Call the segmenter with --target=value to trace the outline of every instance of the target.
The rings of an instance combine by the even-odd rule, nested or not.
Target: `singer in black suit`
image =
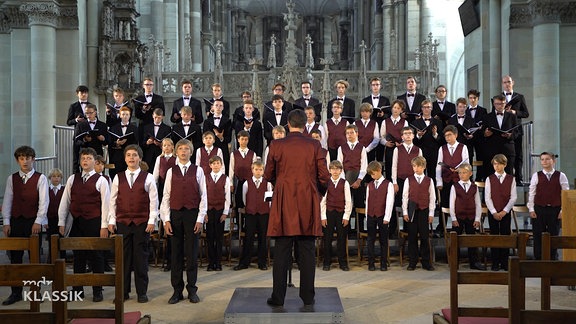
[[[421,105],[424,100],[426,100],[426,96],[420,93],[416,92],[417,84],[415,78],[411,76],[409,76],[406,81],[406,85],[407,91],[396,98],[405,102],[405,111],[402,115],[409,123],[416,119],[417,114],[421,114]]]
[[[203,132],[211,131],[216,135],[214,146],[221,149],[224,159],[225,170],[229,170],[229,164],[230,156],[229,145],[232,139],[232,132],[233,128],[231,119],[227,116],[223,114],[223,103],[221,99],[216,99],[212,107],[213,114],[209,115],[204,122],[203,127]]]
[[[288,118],[288,112],[283,109],[283,105],[284,101],[281,95],[274,95],[272,99],[272,105],[269,109],[265,109],[264,115],[262,121],[264,133],[264,137],[269,145],[273,139],[272,134],[272,129],[276,126],[280,125],[287,128]],[[278,123],[276,116],[280,116],[280,123]]]
[[[391,115],[391,111],[390,102],[389,98],[384,96],[380,94],[381,88],[381,79],[377,77],[373,77],[370,82],[371,90],[371,95],[368,96],[362,99],[361,103],[370,103],[375,108],[372,113],[371,119],[377,122],[380,128],[383,120],[387,118]],[[376,108],[382,108],[383,109],[376,109]]]
[[[443,85],[438,85],[435,90],[436,100],[432,104],[432,116],[442,121],[445,127],[449,118],[456,113],[456,106],[454,103],[450,102],[446,99],[447,95],[447,88]]]
[[[109,169],[109,174],[111,179],[114,179],[116,174],[126,171],[127,167],[124,156],[124,149],[129,145],[138,144],[138,129],[134,124],[129,123],[130,117],[128,108],[122,108],[120,110],[121,123],[115,125],[109,129],[109,141],[108,146],[109,150],[109,163],[114,164],[114,168]],[[126,109],[127,118],[123,117],[125,110]],[[120,139],[123,136],[127,137]]]
[[[97,120],[97,110],[95,105],[91,104],[86,104],[86,113],[87,119],[78,123],[75,128],[74,135],[73,160],[73,172],[79,172],[79,153],[81,148],[90,147],[96,150],[98,155],[103,155],[103,146],[108,144],[108,135],[106,123]]]
[[[172,131],[170,126],[163,123],[163,115],[161,109],[156,109],[153,114],[154,123],[143,126],[142,136],[140,140],[140,146],[142,147],[144,156],[143,161],[147,163],[149,167],[149,172],[153,172],[156,161],[156,159],[162,152],[162,140],[165,138],[170,137]]]
[[[253,102],[251,93],[248,91],[243,91],[241,94],[241,98],[243,102],[243,104],[235,109],[235,110],[232,117],[232,122],[234,126],[238,122],[242,123],[243,118],[245,117],[244,108],[244,104],[247,102],[251,102],[253,111],[252,112],[252,118],[257,119],[255,120],[260,120],[260,113],[258,108],[254,106],[254,102]]]
[[[140,95],[133,100],[134,104],[135,116],[140,120],[139,125],[141,127],[146,124],[152,123],[153,119],[152,115],[155,108],[161,108],[165,114],[165,109],[164,100],[162,96],[153,93],[153,88],[154,84],[151,78],[145,78],[143,81],[144,94]]]
[[[474,144],[477,138],[484,138],[480,129],[479,129],[471,135],[469,131],[472,128],[477,127],[476,124],[471,116],[466,115],[466,99],[460,97],[457,101],[457,113],[447,120],[448,125],[452,125],[456,127],[458,131],[457,141],[467,146],[469,154],[469,160],[470,162],[474,161]],[[477,155],[476,157],[477,160],[481,160]]]
[[[260,121],[254,117],[254,109],[252,100],[248,100],[244,102],[242,114],[241,119],[237,120],[233,123],[233,127],[236,135],[241,131],[244,130],[248,132],[250,136],[249,138],[248,147],[250,150],[254,151],[257,156],[262,157],[263,149],[263,130],[262,125]],[[248,112],[251,116],[245,116]],[[237,148],[239,145],[237,142]]]
[[[88,100],[89,88],[83,85],[79,85],[76,89],[76,93],[78,100],[70,105],[67,118],[67,125],[71,126],[75,126],[79,122],[86,120],[85,112],[85,108],[87,104],[89,104]]]
[[[506,99],[504,95],[500,94],[492,98],[495,110],[485,116],[482,125],[482,129],[485,140],[485,153],[486,151],[485,160],[490,162],[496,154],[503,154],[507,157],[509,161],[514,161],[515,157],[515,150],[514,141],[517,135],[518,128],[513,128],[519,124],[515,114],[505,111]],[[513,166],[510,162],[505,169],[506,173],[513,174]],[[501,124],[500,126],[499,119],[501,119]]]
[[[302,81],[301,84],[302,96],[294,101],[293,107],[295,108],[304,110],[308,106],[314,107],[316,117],[315,118],[315,122],[320,122],[321,118],[321,114],[322,106],[320,101],[316,98],[311,96],[311,83],[308,81]]]
[[[172,113],[170,117],[170,121],[174,124],[180,123],[182,119],[180,115],[180,111],[183,106],[187,106],[191,107],[193,116],[192,121],[199,125],[204,121],[201,102],[197,99],[190,96],[182,96],[174,101],[172,108]]]
[[[186,139],[192,142],[194,149],[192,153],[192,158],[195,162],[195,156],[196,148],[203,146],[202,139],[202,131],[200,126],[191,121],[188,116],[184,116],[183,120],[179,123],[172,125],[172,139],[175,144],[182,139]]]
[[[432,117],[432,103],[428,100],[422,101],[422,118],[414,120],[411,124],[414,129],[414,144],[422,150],[422,154],[425,158],[427,163],[426,170],[427,175],[434,180],[437,177],[435,172],[438,159],[438,150],[445,142],[443,136],[443,122]]]
[[[327,111],[327,118],[330,119],[333,115],[331,109],[333,102],[337,100],[342,101],[343,105],[341,116],[351,124],[355,122],[356,118],[355,101],[351,99],[346,96],[346,92],[350,84],[345,80],[339,80],[335,82],[334,86],[337,94],[335,98],[329,101],[327,107],[331,107]]]
[[[529,112],[523,95],[513,91],[514,81],[511,76],[507,75],[502,78],[503,92],[507,100],[505,110],[514,114],[515,114],[518,119],[518,123],[522,124],[522,118],[529,118]],[[523,175],[522,171],[523,163],[523,137],[524,133],[522,127],[518,127],[518,135],[515,140],[515,157],[514,166],[517,185],[523,183]]]
[[[482,133],[477,133],[473,141],[474,153],[471,155],[475,155],[477,161],[482,161],[483,165],[477,167],[476,181],[483,181],[493,170],[490,164],[491,160],[487,160],[484,150],[485,150],[486,140]],[[486,108],[478,105],[478,101],[480,94],[480,92],[474,89],[468,90],[468,107],[466,110],[466,115],[472,118],[474,122],[474,127],[481,126],[485,117],[488,113]]]

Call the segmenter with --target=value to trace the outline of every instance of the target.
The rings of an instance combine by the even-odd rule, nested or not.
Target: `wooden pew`
[[[30,263],[36,264],[40,263],[40,240],[38,235],[34,234],[28,238],[20,237],[7,237],[0,238],[0,250],[9,251],[29,251],[29,259]],[[30,301],[30,305],[29,310],[33,312],[38,312],[40,309],[40,303],[37,301]],[[32,287],[33,290],[38,290],[38,287]],[[17,284],[13,285],[17,287]],[[0,309],[0,314],[2,311]]]
[[[65,286],[112,286],[115,290],[115,300],[114,298],[115,309],[72,309],[68,310],[68,318],[72,319],[83,318],[114,318],[116,323],[124,324],[124,302],[123,298],[124,294],[123,267],[123,238],[121,234],[110,238],[84,237],[72,237],[60,238],[57,234],[51,237],[52,243],[51,257],[59,256],[59,250],[107,250],[114,251],[115,257],[115,272],[111,274],[110,273],[98,274],[90,273],[78,274],[66,273],[64,280]]]
[[[65,260],[59,259],[53,264],[8,264],[0,265],[0,285],[21,286],[30,286],[30,296],[23,292],[25,298],[28,296],[33,299],[42,299],[42,295],[39,292],[39,286],[31,283],[25,283],[25,281],[51,281],[50,285],[52,293],[57,292],[59,297],[64,297],[59,293],[67,291],[64,284],[65,268]],[[43,323],[48,323],[63,324],[67,323],[66,301],[62,299],[57,300],[51,299],[52,308],[51,312],[42,312],[38,309],[34,310],[12,309],[0,309],[0,317],[4,323],[16,324]],[[36,247],[39,246],[36,241]],[[37,300],[36,304],[40,303]]]
[[[458,256],[458,252],[460,248],[477,248],[481,247],[494,248],[511,248],[516,249],[519,257],[524,260],[526,253],[526,247],[528,235],[523,233],[519,234],[503,235],[458,235],[454,232],[450,232],[450,253],[449,257],[450,277],[450,309],[442,309],[442,315],[434,314],[434,323],[452,323],[457,324],[459,317],[467,317],[467,321],[476,318],[503,318],[502,322],[507,322],[504,319],[508,317],[508,309],[497,307],[460,307],[459,304],[458,292],[461,285],[508,285],[508,273],[501,271],[485,271],[463,270],[459,269]]]
[[[516,257],[512,257],[509,261],[509,319],[511,324],[530,323],[576,323],[576,310],[543,309],[539,310],[525,310],[525,303],[526,296],[525,291],[525,286],[526,278],[547,278],[552,286],[564,286],[576,283],[576,261],[557,261],[543,260],[539,261],[529,260],[521,260]],[[547,304],[549,305],[550,301],[548,296]]]
[[[576,236],[552,236],[548,232],[542,233],[542,260],[551,260],[551,249],[561,249],[576,250]],[[551,283],[549,278],[541,278],[541,308],[544,310],[550,310],[551,287]],[[576,286],[576,281],[567,286],[573,287]]]

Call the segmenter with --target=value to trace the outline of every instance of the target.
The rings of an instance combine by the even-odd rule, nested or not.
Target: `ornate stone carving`
[[[530,10],[533,20],[533,25],[536,25],[550,23],[560,23],[560,12],[564,4],[560,4],[558,1],[544,0],[535,0],[529,3]]]
[[[21,12],[18,6],[11,6],[7,7],[3,7],[1,12],[4,17],[0,21],[0,33],[9,33],[12,29],[17,28],[28,28],[29,24],[28,21],[28,17],[25,13]]]
[[[31,25],[44,25],[54,27],[58,27],[58,17],[60,14],[60,7],[54,3],[44,2],[28,2],[20,6],[20,10],[28,16],[30,26]]]
[[[58,24],[59,28],[64,29],[78,29],[78,22],[77,5],[71,5],[69,6],[64,6],[60,7],[60,14],[58,18]]]
[[[512,4],[510,7],[510,15],[509,20],[510,28],[522,28],[531,27],[532,23],[532,16],[529,8],[527,4]]]

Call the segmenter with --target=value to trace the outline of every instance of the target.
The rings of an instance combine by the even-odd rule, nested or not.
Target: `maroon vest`
[[[368,124],[365,128],[363,121],[360,119],[355,121],[355,123],[358,129],[358,140],[364,147],[368,147],[368,145],[372,142],[374,138],[373,136],[375,127],[376,127],[376,122],[372,120],[369,120]]]
[[[373,181],[368,184],[369,191],[368,204],[367,216],[372,217],[380,217],[385,215],[387,195],[388,193],[389,180],[385,179],[385,180],[381,182],[377,190]]]
[[[159,160],[159,178],[161,183],[165,182],[165,177],[168,170],[169,169],[176,164],[176,158],[174,155],[167,159],[164,157],[160,157]]]
[[[145,182],[148,173],[141,171],[138,176],[134,181],[132,188],[130,188],[125,172],[121,172],[117,174],[118,178],[118,194],[116,202],[116,215],[117,223],[128,225],[133,222],[136,226],[147,222],[150,214],[149,205],[150,205],[149,194],[145,189]]]
[[[268,182],[263,178],[261,178],[261,182],[259,187],[257,189],[254,180],[250,179],[246,182],[248,187],[247,189],[246,196],[245,210],[247,214],[253,215],[258,214],[262,215],[269,214],[270,210],[270,206],[269,202],[264,201],[265,191],[266,193]]]
[[[455,205],[455,214],[458,219],[467,219],[474,220],[476,215],[475,195],[477,191],[477,186],[471,182],[471,186],[468,190],[468,192],[465,192],[463,187],[459,183],[455,183],[453,186],[456,194]]]
[[[441,174],[443,182],[448,183],[455,183],[459,181],[459,177],[457,172],[452,172],[449,168],[453,168],[462,162],[462,153],[464,145],[460,143],[458,143],[453,155],[451,155],[447,144],[442,146],[443,158],[443,163],[447,166],[442,166],[441,171],[442,169],[442,174]]]
[[[407,178],[409,182],[409,200],[415,202],[417,206],[417,209],[422,210],[429,208],[430,197],[429,193],[429,189],[431,178],[424,176],[420,185],[413,174]]]
[[[552,175],[549,181],[547,177],[542,171],[538,171],[538,183],[536,187],[536,194],[534,200],[534,204],[540,206],[548,206],[557,207],[561,206],[561,193],[562,189],[560,183],[560,171],[555,171]]]
[[[82,173],[76,173],[73,182],[70,192],[70,205],[69,207],[71,215],[76,218],[81,217],[87,219],[92,219],[101,217],[101,204],[102,204],[100,192],[96,189],[96,183],[101,176],[97,173],[93,174],[84,184],[82,178]]]
[[[411,150],[409,154],[403,144],[397,147],[397,155],[398,159],[397,164],[397,178],[401,179],[405,179],[414,174],[411,162],[413,158],[417,157],[420,153],[420,149],[413,144]]]
[[[31,218],[36,218],[39,207],[39,193],[37,187],[41,173],[34,172],[24,185],[18,171],[12,175],[13,196],[11,217],[18,218],[18,217]]]
[[[385,118],[386,128],[386,135],[389,136],[393,137],[395,141],[401,141],[402,129],[404,127],[405,123],[405,119],[401,118],[399,120],[395,126],[391,118],[387,118],[386,120]]]
[[[221,174],[217,181],[215,182],[210,173],[206,177],[206,185],[208,205],[208,210],[212,209],[217,210],[223,210],[225,203],[225,185],[227,176],[225,174]]]
[[[344,167],[344,171],[346,172],[351,170],[355,171],[359,171],[361,166],[361,155],[363,147],[360,143],[356,143],[353,150],[351,150],[347,142],[340,147],[343,155],[343,161],[342,163]]]
[[[347,125],[345,119],[341,118],[339,124],[335,125],[332,119],[327,119],[326,123],[328,134],[327,144],[329,149],[335,149],[346,144],[346,139],[345,130]]]
[[[491,194],[491,198],[494,206],[497,212],[502,211],[509,201],[511,196],[510,192],[511,192],[512,181],[513,177],[507,174],[504,175],[504,181],[501,183],[496,174],[491,174],[488,178],[490,182]]]
[[[200,152],[201,153],[200,166],[203,170],[205,175],[208,175],[211,171],[211,169],[209,163],[209,159],[212,157],[217,155],[218,149],[216,146],[212,146],[212,149],[209,155],[206,151],[206,147],[201,147]]]
[[[239,179],[244,181],[248,179],[252,176],[251,166],[253,161],[254,156],[254,152],[252,150],[248,150],[245,157],[243,157],[239,150],[235,150],[233,154],[234,154],[234,173],[235,177]]]
[[[332,178],[330,182],[329,182],[326,194],[326,211],[334,211],[343,212],[345,208],[345,184],[346,180],[341,178],[335,187],[332,181]]]
[[[48,218],[58,218],[58,212],[59,206],[64,190],[64,186],[61,186],[60,190],[58,190],[57,194],[54,194],[53,190],[49,188],[49,203],[47,215]]]
[[[196,176],[197,168],[195,165],[191,164],[186,173],[186,175],[182,175],[181,169],[177,164],[172,167],[171,191],[170,198],[170,209],[177,210],[181,210],[182,208],[191,209],[195,209],[199,208],[200,200],[200,194],[199,185]]]
[[[310,130],[310,132],[308,132],[308,130],[307,125],[304,126],[304,130],[302,134],[306,136],[307,137],[311,137],[311,132],[319,129],[319,124],[317,123],[316,122]]]

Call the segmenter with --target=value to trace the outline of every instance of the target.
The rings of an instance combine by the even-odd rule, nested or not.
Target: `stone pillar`
[[[186,36],[190,34],[191,15],[190,8],[190,2],[185,0],[178,0],[177,11],[178,9],[178,27],[179,31],[177,40],[178,48],[178,61],[173,60],[178,63],[176,67],[176,71],[187,71],[184,67],[187,63],[187,47],[191,46],[186,40]],[[189,69],[191,67],[186,67]]]
[[[370,63],[370,69],[382,70],[383,48],[383,40],[384,36],[383,31],[383,17],[382,0],[375,0],[374,3],[370,9],[375,10],[374,21],[373,19],[374,26],[373,31],[374,51],[371,58]]]
[[[546,127],[534,127],[534,142],[535,152],[552,151],[556,153],[560,153],[560,99],[560,70],[559,55],[560,40],[559,33],[560,13],[553,1],[533,1],[530,5],[533,22],[533,56],[532,60],[534,74],[533,83],[533,93],[534,99],[533,120],[537,121],[537,125],[546,125]]]
[[[3,26],[7,29],[0,27],[0,53],[7,53],[0,56],[0,74],[5,76],[0,82],[0,91],[3,95],[0,96],[0,113],[2,117],[0,120],[0,179],[6,179],[12,169],[12,164],[14,160],[12,153],[12,122],[11,124],[13,104],[12,103],[12,78],[21,73],[12,73],[12,58],[15,56],[9,55],[13,47],[11,43],[11,36],[9,26]],[[0,192],[4,192],[4,184],[0,183]]]
[[[77,0],[78,29],[78,55],[83,58],[87,57],[87,30],[88,26],[87,17],[87,0]],[[78,84],[85,84],[88,79],[88,72],[89,68],[88,64],[82,64],[78,66],[78,78],[79,76]],[[97,71],[95,67],[94,66],[94,71]]]
[[[177,0],[164,0],[164,9],[165,7],[164,15],[165,19],[164,28],[164,53],[170,52],[170,61],[172,61],[169,72],[178,71],[180,43],[184,38],[185,34],[181,34],[181,30],[179,30],[179,10]],[[167,70],[166,65],[163,70]]]
[[[97,84],[98,74],[98,62],[99,28],[101,1],[99,0],[87,0],[86,7],[86,11],[83,13],[86,24],[85,44],[81,43],[81,47],[87,46],[85,49],[81,48],[79,53],[86,53],[87,60],[86,69],[87,69],[85,78],[78,80],[78,84],[86,84],[91,89],[92,95],[90,99],[91,102],[97,105],[100,118],[104,118],[105,107],[101,107],[93,90]],[[78,64],[82,68],[83,64]],[[106,104],[103,101],[102,104]]]
[[[212,15],[211,0],[203,2],[202,9],[202,31],[201,35],[202,49],[202,71],[213,71],[213,66],[211,66],[211,59],[212,53],[210,49],[210,44],[212,36],[212,29],[211,25]]]
[[[29,95],[32,103],[38,103],[42,105],[34,108],[34,112],[30,114],[31,124],[31,145],[35,148],[37,156],[49,156],[54,154],[54,138],[52,126],[55,124],[56,108],[56,28],[60,8],[54,2],[31,2],[21,5],[20,10],[28,15],[30,30],[30,75],[34,76],[34,81],[30,82]]]
[[[406,68],[406,63],[407,59],[406,54],[406,39],[407,31],[406,24],[407,0],[401,0],[397,2],[398,4],[397,9],[397,13],[396,17],[398,17],[396,35],[397,35],[398,53],[397,65],[398,69],[402,70]]]
[[[191,57],[192,65],[190,68],[191,71],[202,71],[202,61],[203,57],[202,46],[202,40],[200,30],[202,30],[202,23],[203,17],[202,12],[201,1],[192,1],[190,9],[190,31],[189,31],[191,39]],[[210,19],[207,17],[203,18],[206,19]]]
[[[383,0],[382,9],[383,7],[382,22],[382,29],[383,33],[382,36],[383,44],[381,68],[383,70],[388,70],[390,62],[390,52],[391,46],[390,39],[390,35],[392,28],[393,11],[392,0]]]
[[[154,36],[156,41],[164,45],[164,16],[165,18],[164,11],[164,5],[162,0],[151,0],[150,2],[151,32]]]
[[[489,84],[488,88],[490,97],[494,96],[502,91],[501,82],[502,73],[501,56],[501,35],[502,31],[501,18],[501,13],[500,0],[491,0],[489,3],[489,40],[490,38],[489,47],[490,45],[489,52],[490,57],[489,62]],[[490,104],[485,104],[489,111],[491,110]]]

